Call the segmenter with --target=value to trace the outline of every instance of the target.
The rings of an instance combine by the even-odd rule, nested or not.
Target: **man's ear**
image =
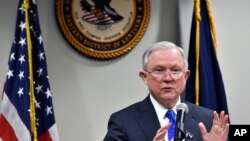
[[[191,72],[189,71],[191,70],[187,70],[185,74],[186,81],[189,77]]]
[[[146,85],[147,83],[147,79],[146,78],[147,76],[145,72],[144,71],[140,71],[139,74],[139,75],[144,82]]]

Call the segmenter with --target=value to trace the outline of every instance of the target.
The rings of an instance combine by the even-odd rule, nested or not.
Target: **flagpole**
[[[37,136],[36,119],[35,114],[34,97],[34,91],[33,76],[33,72],[32,55],[32,45],[30,37],[32,36],[30,36],[29,19],[29,15],[28,11],[29,7],[29,0],[24,0],[23,5],[23,6],[25,9],[25,14],[26,26],[27,44],[28,51],[29,67],[29,77],[30,95],[30,113],[31,129],[32,141],[37,141]]]

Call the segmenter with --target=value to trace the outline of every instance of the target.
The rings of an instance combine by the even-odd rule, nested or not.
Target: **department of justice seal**
[[[150,0],[56,0],[56,12],[57,22],[61,31],[66,39],[72,46],[75,49],[82,54],[92,58],[99,59],[110,59],[118,57],[126,53],[135,47],[135,46],[140,40],[144,34],[148,25],[150,18]]]

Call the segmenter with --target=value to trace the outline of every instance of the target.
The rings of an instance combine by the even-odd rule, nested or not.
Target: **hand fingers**
[[[169,123],[163,126],[159,129],[158,129],[157,133],[160,132],[165,131],[163,130],[168,130],[170,128],[171,124],[172,123]]]
[[[204,136],[208,133],[207,132],[206,128],[202,122],[201,121],[198,125],[199,128],[202,135],[203,136]]]
[[[228,115],[227,116],[223,110],[220,114],[219,121],[219,127],[222,127],[220,128],[225,129],[227,124],[228,124],[229,119],[227,118],[229,118]]]
[[[171,125],[171,123],[169,123],[167,124],[159,129],[158,129],[153,141],[165,140],[164,139],[167,131]]]
[[[227,123],[226,126],[223,131],[225,135],[228,135],[229,131],[229,123]]]
[[[213,111],[214,118],[213,123],[219,125],[219,122],[220,118],[217,112],[215,111]]]
[[[225,118],[225,112],[223,110],[220,114],[220,127],[225,128],[226,123]]]
[[[221,111],[219,118],[218,116],[217,118],[218,114],[214,114],[214,119],[215,123],[218,122],[217,125],[216,127],[215,125],[215,129],[218,128],[216,129],[218,130],[214,130],[220,134],[222,134],[227,135],[229,132],[229,122],[228,124],[229,119],[228,114],[227,116],[223,110],[222,113]]]
[[[229,122],[228,124],[229,119],[228,114],[227,116],[223,110],[220,114],[220,116],[221,128],[224,134],[228,134],[229,132]]]

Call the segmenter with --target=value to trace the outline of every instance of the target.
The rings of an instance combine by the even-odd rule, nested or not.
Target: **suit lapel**
[[[188,105],[189,111],[186,116],[185,119],[185,130],[189,132],[194,136],[195,140],[198,140],[196,139],[200,140],[202,139],[201,136],[200,132],[198,127],[199,119],[197,116],[198,112],[197,114],[196,109],[195,110],[192,106],[187,103],[186,104]]]
[[[150,100],[149,96],[145,99],[144,99],[138,109],[139,110],[139,114],[136,120],[137,120],[138,123],[141,129],[146,137],[148,141],[152,141],[154,137],[155,136],[157,131],[160,127],[160,123],[159,122],[154,108]]]

